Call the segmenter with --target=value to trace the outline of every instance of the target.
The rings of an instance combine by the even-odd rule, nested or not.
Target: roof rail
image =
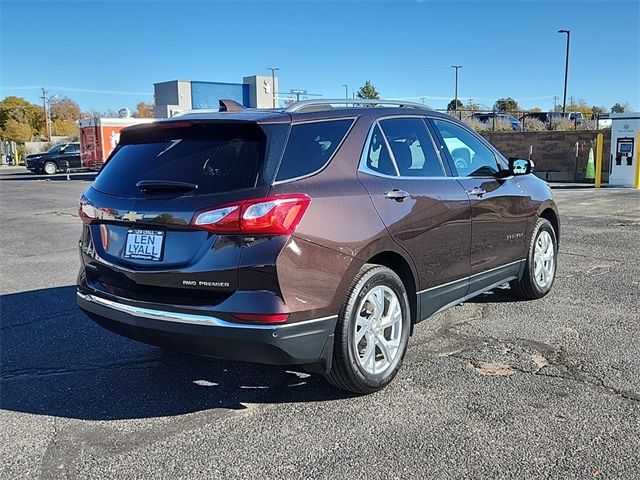
[[[219,113],[220,109],[187,109],[189,110],[184,110],[179,112],[175,114],[171,117],[169,118],[174,118],[183,116],[187,115],[196,114],[217,113]]]
[[[373,99],[360,99],[316,99],[300,101],[294,103],[283,110],[288,113],[301,112],[307,110],[317,111],[324,108],[329,109],[334,105],[343,105],[347,107],[352,107],[357,108],[365,105],[369,105],[377,107],[388,106],[393,106],[403,108],[410,108],[426,110],[433,110],[432,108],[424,104],[399,100]]]

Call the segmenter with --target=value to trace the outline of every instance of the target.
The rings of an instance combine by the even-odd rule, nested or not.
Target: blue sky
[[[640,1],[457,1],[241,2],[97,1],[27,2],[0,1],[1,53],[0,97],[14,94],[39,103],[36,87],[47,86],[51,93],[76,99],[83,109],[116,109],[152,99],[153,83],[175,79],[241,82],[244,75],[269,74],[266,66],[280,67],[281,92],[297,87],[328,97],[343,97],[345,83],[354,89],[370,79],[384,98],[409,98],[441,108],[454,96],[454,64],[461,64],[459,95],[489,106],[500,96],[513,96],[523,107],[551,107],[554,95],[562,96],[566,37],[555,32],[562,28],[571,30],[571,58],[568,94],[608,108],[615,102],[629,102],[636,110],[640,109]]]

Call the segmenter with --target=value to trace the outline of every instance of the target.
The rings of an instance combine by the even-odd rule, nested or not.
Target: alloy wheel
[[[547,288],[553,280],[555,272],[555,253],[553,241],[550,233],[543,229],[536,240],[534,252],[534,279],[537,286],[541,289]]]
[[[398,354],[402,335],[403,319],[401,304],[395,292],[387,286],[380,285],[371,289],[360,303],[355,324],[354,342],[358,360],[361,366],[367,373],[377,375],[387,370],[393,362]]]
[[[51,175],[56,173],[57,169],[56,165],[55,164],[51,162],[47,162],[46,164],[45,162],[44,169],[45,173]]]

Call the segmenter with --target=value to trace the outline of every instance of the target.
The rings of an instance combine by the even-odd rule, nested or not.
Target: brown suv
[[[559,233],[558,212],[547,184],[531,174],[532,162],[524,159],[507,159],[475,132],[451,117],[414,104],[359,100],[351,107],[343,101],[303,101],[283,110],[244,110],[232,101],[221,101],[221,112],[198,112],[124,129],[120,142],[79,204],[84,225],[80,246],[82,263],[78,279],[77,304],[94,320],[112,331],[144,342],[215,357],[276,364],[295,364],[325,375],[336,386],[359,393],[374,392],[389,383],[401,365],[414,325],[439,311],[507,282],[518,296],[531,299],[547,295],[554,281]]]

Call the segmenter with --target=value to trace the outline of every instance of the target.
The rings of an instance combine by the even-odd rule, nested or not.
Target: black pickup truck
[[[46,152],[42,153],[28,155],[25,162],[26,168],[32,172],[39,174],[44,173],[50,175],[69,169],[78,169],[82,167],[81,163],[80,144],[76,142],[71,143],[66,143],[58,144],[54,146]]]

